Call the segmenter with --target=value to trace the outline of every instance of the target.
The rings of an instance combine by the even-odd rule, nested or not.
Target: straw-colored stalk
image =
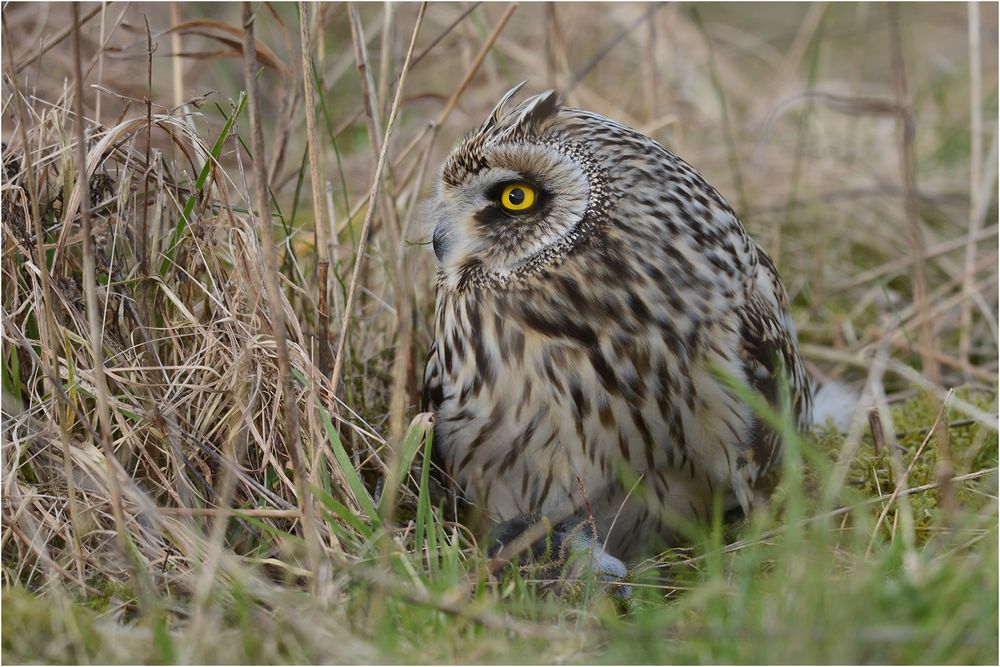
[[[308,472],[305,468],[299,429],[295,390],[292,380],[278,272],[278,264],[275,241],[272,226],[265,152],[259,105],[258,69],[254,33],[254,15],[250,2],[243,2],[244,70],[251,130],[251,146],[253,153],[253,188],[257,209],[269,313],[276,346],[279,382],[284,402],[285,431],[293,470],[295,489],[302,520],[302,526],[310,567],[313,572],[319,572],[320,549],[314,523],[311,496],[307,486]]]
[[[970,173],[969,229],[966,237],[965,260],[962,289],[963,299],[959,321],[959,357],[966,375],[971,375],[970,353],[972,336],[972,313],[976,256],[976,237],[982,225],[980,184],[982,176],[982,134],[983,130],[982,97],[982,79],[980,53],[980,36],[979,3],[970,0],[968,7],[969,56],[970,76]]]
[[[109,487],[111,491],[111,502],[116,528],[116,539],[122,557],[129,561],[127,531],[122,506],[120,482],[118,478],[118,464],[114,454],[109,393],[105,371],[103,347],[103,325],[97,292],[96,265],[91,224],[90,198],[84,130],[83,87],[80,51],[80,26],[79,5],[74,4],[72,8],[74,28],[72,32],[74,71],[76,130],[76,176],[80,193],[79,208],[83,255],[83,287],[85,295],[93,369],[93,380],[96,390],[99,427],[102,446],[106,460]],[[38,244],[42,244],[44,237],[39,237]]]
[[[325,375],[329,375],[331,361],[329,339],[330,313],[329,308],[329,284],[330,250],[328,222],[324,216],[323,193],[324,180],[315,115],[314,83],[312,57],[314,49],[312,36],[317,27],[312,3],[299,2],[300,26],[300,41],[309,163],[317,261],[318,303],[316,314],[318,337],[317,345],[320,371]]]
[[[58,331],[54,319],[54,301],[51,285],[51,280],[45,254],[45,237],[42,227],[38,200],[39,194],[35,168],[27,131],[28,120],[16,73],[13,69],[14,58],[7,23],[3,21],[2,30],[7,49],[7,66],[9,79],[13,88],[14,108],[17,120],[19,137],[23,148],[23,156],[29,208],[33,234],[35,240],[36,262],[40,278],[42,297],[42,313],[38,325],[45,376],[46,392],[55,400],[57,387],[58,369],[54,353],[55,348],[53,336]],[[73,551],[79,585],[83,585],[84,574],[83,563],[83,553],[80,542],[80,527],[78,502],[72,470],[69,437],[66,422],[66,411],[56,408],[53,412],[58,415],[58,427],[62,449],[64,472],[66,479]]]
[[[380,211],[380,216],[387,234],[391,256],[388,265],[388,276],[393,288],[396,333],[393,337],[396,342],[392,372],[392,384],[389,403],[389,441],[398,445],[403,435],[403,420],[406,403],[406,389],[408,370],[412,365],[412,326],[411,322],[412,294],[406,274],[405,265],[406,248],[402,242],[396,204],[393,168],[391,163],[386,165],[383,183],[377,203]],[[356,3],[350,3],[349,10],[357,66],[372,158],[377,161],[380,150],[379,144],[381,105],[371,80],[363,29]],[[383,45],[385,45],[386,28],[392,27],[392,20],[387,18],[383,28]]]
[[[915,258],[911,275],[916,309],[921,322],[918,332],[922,372],[930,383],[940,385],[940,364],[930,351],[938,348],[933,319],[927,315],[930,308],[925,265],[926,243],[924,231],[918,208],[916,174],[914,162],[914,122],[910,109],[909,94],[899,20],[896,5],[888,4],[889,26],[892,69],[897,107],[904,111],[897,116],[900,167],[904,188],[904,207],[911,250]],[[941,487],[941,506],[946,515],[951,515],[955,508],[954,486],[949,482],[953,475],[953,469],[948,429],[939,429],[937,438],[938,450],[937,474]],[[933,412],[940,408],[940,401],[935,397],[930,397]]]

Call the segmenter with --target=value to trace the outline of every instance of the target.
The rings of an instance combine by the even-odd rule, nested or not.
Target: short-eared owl
[[[778,459],[780,440],[746,403],[747,391],[757,391],[775,406],[785,385],[800,428],[810,421],[812,394],[799,354],[787,299],[773,263],[747,234],[729,205],[693,168],[649,137],[596,113],[563,107],[554,91],[539,94],[509,110],[513,89],[447,159],[428,209],[438,267],[435,336],[425,371],[425,403],[436,413],[435,446],[439,461],[470,502],[501,525],[523,526],[542,516],[562,527],[592,516],[585,541],[606,546],[608,555],[630,561],[672,542],[683,522],[706,522],[718,496],[724,508],[752,509],[763,475]]]

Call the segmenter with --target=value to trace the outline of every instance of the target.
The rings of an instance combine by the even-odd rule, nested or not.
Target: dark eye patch
[[[516,217],[503,210],[497,203],[483,208],[478,211],[473,215],[473,219],[479,227],[490,228],[511,222],[511,218]]]

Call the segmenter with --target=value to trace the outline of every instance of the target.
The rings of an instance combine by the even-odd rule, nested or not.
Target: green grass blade
[[[312,492],[329,511],[334,516],[342,520],[369,540],[373,539],[374,533],[371,528],[358,519],[352,511],[334,498],[323,489],[315,485],[311,485]]]
[[[9,363],[4,365],[3,373],[4,383],[15,398],[19,405],[23,405],[23,398],[21,388],[21,383],[19,361],[16,347],[10,345],[8,349],[9,359]]]
[[[353,466],[349,456],[344,447],[334,426],[327,410],[318,404],[319,412],[335,457],[341,469],[343,475],[356,500],[375,528],[381,527],[381,523],[377,509]]]
[[[419,551],[423,550],[425,537],[428,543],[428,564],[432,572],[436,569],[434,565],[436,560],[433,556],[437,551],[436,527],[430,497],[429,480],[433,435],[433,429],[427,433],[425,441],[424,455],[421,473],[416,522],[416,536],[415,548]]]
[[[392,491],[397,491],[404,483],[416,455],[420,448],[425,432],[428,438],[433,430],[427,427],[425,422],[415,420],[404,437],[398,468],[399,479],[395,481],[395,487]],[[379,511],[383,513],[390,509],[384,506],[389,498],[398,497],[398,493],[390,493],[388,479],[379,500]]]
[[[222,149],[237,119],[243,111],[246,105],[247,97],[242,91],[234,113],[228,116],[225,124],[211,150],[211,159],[206,161],[199,174],[195,184],[195,193],[189,196],[186,202],[177,226],[172,235],[160,268],[160,277],[164,276],[172,262],[177,245],[189,222],[199,195],[204,188],[212,169],[213,165],[221,155]]]

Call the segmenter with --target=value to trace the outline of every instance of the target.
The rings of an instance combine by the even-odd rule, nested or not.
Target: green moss
[[[896,429],[900,456],[904,469],[908,469],[907,488],[912,488],[938,483],[938,464],[940,460],[940,443],[935,433],[920,451],[936,416],[935,402],[925,395],[920,395],[892,407],[892,419]],[[996,467],[998,459],[998,440],[996,432],[971,420],[954,408],[949,410],[947,431],[954,476]],[[863,498],[875,498],[893,492],[897,484],[888,452],[884,450],[876,452],[868,429],[849,468],[847,483]],[[922,540],[933,534],[939,511],[940,489],[934,488],[925,492],[908,495],[913,510],[916,535]],[[985,507],[995,490],[996,474],[956,485],[956,498],[964,510],[976,513]],[[996,413],[995,394],[962,387],[955,395],[989,413]],[[828,433],[815,438],[815,446],[831,463],[836,460],[844,444],[843,435]],[[879,512],[882,506],[877,504],[874,511]],[[891,524],[883,529],[891,531]]]
[[[147,634],[144,629],[128,624],[121,624],[102,619],[91,607],[90,601],[84,604],[72,602],[64,596],[54,595],[39,596],[20,587],[4,587],[2,594],[2,658],[4,662],[13,663],[48,664],[119,663],[152,662],[152,657],[148,649]]]

